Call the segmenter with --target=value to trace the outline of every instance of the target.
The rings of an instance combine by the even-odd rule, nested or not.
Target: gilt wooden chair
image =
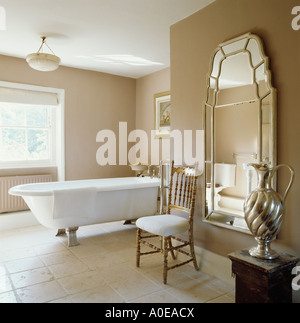
[[[193,227],[196,186],[197,177],[195,173],[195,168],[191,168],[185,167],[175,168],[173,160],[171,170],[169,188],[168,205],[167,214],[144,217],[140,218],[136,221],[137,233],[136,267],[140,267],[140,256],[149,255],[155,253],[162,253],[164,261],[163,274],[163,283],[167,284],[167,275],[168,271],[183,265],[193,262],[195,269],[199,270],[194,250]],[[188,257],[188,259],[172,266],[168,266],[168,254],[170,253],[175,260],[175,251],[182,253]],[[161,237],[162,243],[160,247],[154,245],[147,241],[148,238]],[[141,243],[155,250],[146,252],[141,252]],[[188,238],[184,238],[180,235],[188,232]],[[179,241],[176,246],[172,244],[172,240]],[[189,246],[189,251],[182,248]]]

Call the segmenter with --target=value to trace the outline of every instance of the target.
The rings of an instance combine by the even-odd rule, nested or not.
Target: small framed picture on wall
[[[159,93],[154,95],[154,109],[155,125],[156,137],[165,138],[169,137],[170,136],[171,126],[171,95],[169,91],[161,93]]]

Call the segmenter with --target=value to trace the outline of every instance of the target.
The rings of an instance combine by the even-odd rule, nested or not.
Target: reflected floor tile
[[[31,257],[29,258],[19,259],[5,263],[5,265],[9,273],[14,273],[24,271],[41,267],[44,267],[44,264],[39,257]]]
[[[72,275],[84,272],[89,270],[88,266],[78,260],[76,260],[69,262],[65,262],[49,266],[49,270],[52,272],[56,279],[57,278],[61,278]]]
[[[127,301],[128,301],[142,297],[150,293],[152,293],[161,289],[158,285],[144,277],[140,276],[142,275],[139,275],[131,277],[108,284],[115,290]]]
[[[49,255],[44,255],[40,256],[40,257],[45,264],[49,266],[56,264],[68,262],[71,262],[77,260],[77,259],[70,251],[66,250],[66,251],[48,254]]]
[[[130,303],[178,303],[181,301],[166,291],[161,290],[138,298],[136,299],[131,300]]]
[[[37,227],[27,228],[23,230],[17,230],[14,232],[12,231],[9,236],[5,238],[6,248],[4,249],[20,249],[20,247],[24,248],[33,247],[41,244],[41,240],[43,244],[44,243],[49,243],[57,241],[55,234],[53,231],[45,229],[38,229],[39,227],[38,225]],[[0,240],[1,242],[1,237]]]
[[[88,290],[74,295],[71,295],[70,298],[72,302],[79,303],[124,303],[125,301],[118,293],[109,286],[106,284],[104,284]]]
[[[63,288],[55,281],[50,281],[52,282],[47,282],[39,284],[34,285],[27,287],[19,289],[15,289],[18,297],[22,303],[42,303],[67,296],[67,295]]]
[[[194,303],[203,303],[216,298],[223,294],[212,285],[208,282],[204,283],[197,280],[191,280],[168,288],[167,291],[173,295],[181,300],[181,302]]]
[[[95,256],[85,257],[87,258],[82,258],[82,261],[92,270],[96,270],[94,269],[112,266],[118,266],[122,263],[126,262],[126,260],[122,258],[122,254],[118,252],[114,253],[107,253]]]
[[[159,264],[161,265],[155,269],[151,271],[143,272],[143,275],[149,279],[153,280],[163,288],[166,289],[171,286],[175,286],[179,284],[181,284],[185,282],[191,281],[191,278],[186,275],[185,273],[185,269],[184,267],[176,268],[172,270],[168,271],[167,278],[167,284],[163,284],[163,264]]]
[[[212,280],[207,283],[217,292],[221,294],[226,294],[234,291],[234,287],[218,279],[213,278]]]
[[[62,243],[58,242],[50,242],[52,243],[47,243],[39,245],[33,247],[34,252],[35,250],[36,255],[44,255],[54,253],[61,252],[66,250],[66,248]]]
[[[70,248],[69,251],[74,255],[79,258],[85,258],[87,257],[100,255],[109,252],[101,245],[92,243],[88,245],[86,245],[81,242],[80,241],[80,245]]]
[[[66,303],[73,303],[72,299],[70,299],[72,298],[68,296],[66,297],[60,298],[47,302],[50,303],[59,303],[57,304]]]
[[[126,280],[132,277],[136,277],[141,275],[136,271],[136,270],[132,268],[126,263],[121,263],[117,266],[105,266],[100,269],[103,276],[103,279],[108,283],[115,283],[119,281]]]
[[[0,303],[18,303],[18,302],[13,291],[9,291],[11,292],[1,293],[0,296]]]
[[[6,261],[6,262],[24,258],[33,257],[37,255],[34,249],[32,248],[22,248],[18,249],[9,249],[1,252],[0,256],[2,261]]]
[[[5,266],[3,262],[2,265],[0,262],[0,277],[5,275],[9,272],[5,269],[7,268]]]
[[[216,298],[209,301],[207,302],[210,303],[235,303],[235,299],[234,295],[230,294],[226,294]]]
[[[13,290],[13,287],[11,283],[8,275],[2,275],[4,276],[0,276],[0,293],[7,292]]]
[[[104,279],[102,274],[101,271],[95,270],[94,271],[90,271],[74,275],[68,276],[64,278],[58,279],[59,284],[61,285],[68,294],[73,294],[81,292],[90,289],[95,288],[95,286],[99,285],[104,284]]]
[[[40,283],[53,280],[54,278],[53,274],[45,267],[41,267],[43,268],[40,268],[13,274],[10,276],[13,284],[15,288],[20,288]]]

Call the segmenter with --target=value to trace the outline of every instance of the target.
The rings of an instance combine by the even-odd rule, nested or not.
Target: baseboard
[[[195,249],[196,256],[199,264],[200,270],[217,278],[233,286],[235,282],[234,278],[232,276],[231,266],[231,262],[229,258],[221,256],[209,251],[202,248],[196,246]]]
[[[235,281],[232,276],[231,267],[231,263],[230,259],[219,255],[199,247],[195,246],[195,250],[196,256],[200,270],[225,282],[234,287]],[[177,256],[180,260],[181,256],[183,261],[185,256],[180,253],[177,253]],[[190,265],[193,266],[192,262]]]

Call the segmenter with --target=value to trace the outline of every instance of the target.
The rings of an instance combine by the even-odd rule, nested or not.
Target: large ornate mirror
[[[212,55],[207,80],[207,94],[203,109],[203,118],[205,133],[205,152],[204,201],[204,220],[213,224],[249,233],[244,217],[243,208],[244,199],[257,185],[256,172],[247,164],[261,161],[268,162],[272,165],[276,165],[276,92],[271,83],[271,73],[269,69],[268,59],[264,53],[262,42],[258,36],[248,33],[219,45]]]

